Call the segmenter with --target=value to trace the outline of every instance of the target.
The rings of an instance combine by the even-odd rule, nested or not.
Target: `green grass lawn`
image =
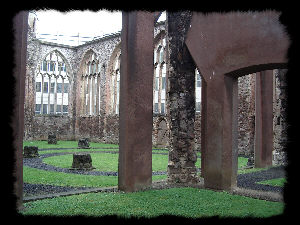
[[[48,144],[48,142],[46,141],[23,141],[23,146],[36,146],[40,149],[55,148],[77,148],[78,146],[78,141],[57,141],[57,144]],[[118,148],[119,146],[115,144],[110,144],[98,143],[90,142],[90,147],[95,148],[107,148],[109,147]]]
[[[173,215],[194,218],[215,216],[226,217],[268,217],[283,214],[284,203],[265,201],[237,195],[232,195],[226,192],[215,192],[210,190],[191,188],[172,188],[161,190],[149,190],[140,192],[128,193],[93,193],[85,194],[41,200],[30,202],[24,204],[25,210],[20,213],[26,215],[46,215],[57,216],[76,215],[93,216],[116,215],[122,217],[145,217],[149,218],[161,215]]]
[[[92,187],[98,187],[117,186],[117,177],[109,176],[101,176],[81,175],[61,173],[52,171],[47,171],[35,169],[24,166],[23,171],[23,178],[25,183],[42,184],[47,184],[63,186]],[[44,149],[51,148],[74,148],[76,149],[64,150],[49,150],[39,151],[40,155],[48,153],[59,152],[67,152],[72,153],[86,151],[96,152],[91,154],[93,167],[96,167],[95,171],[113,171],[117,172],[118,168],[118,154],[103,153],[95,153],[100,151],[118,151],[118,149],[77,149],[77,141],[58,141],[58,145],[49,144],[45,141],[24,141],[24,146],[37,146]],[[65,155],[48,157],[42,160],[47,164],[63,168],[70,168],[72,164],[73,154],[67,154]],[[167,171],[168,155],[152,154],[152,171]],[[98,143],[90,143],[90,147],[101,148],[118,147],[118,145]],[[241,168],[247,164],[247,158],[239,157],[238,162],[238,167]],[[166,179],[168,175],[156,175],[151,177],[153,181],[157,180]],[[201,166],[200,157],[195,164],[198,169]],[[167,153],[167,151],[153,150],[153,153]],[[199,152],[196,154],[200,156]],[[238,170],[243,172],[245,170]]]
[[[25,215],[52,215],[56,216],[77,215],[92,216],[115,215],[123,217],[153,217],[165,214],[195,218],[211,216],[229,217],[245,217],[249,216],[258,217],[267,217],[283,213],[284,204],[277,202],[271,202],[240,196],[230,194],[226,192],[216,192],[209,190],[190,188],[172,188],[161,190],[150,190],[141,192],[129,193],[93,193],[47,199],[24,203],[25,209],[21,212]],[[61,186],[86,187],[102,187],[117,186],[118,182],[118,176],[99,176],[70,174],[31,168],[23,166],[23,181],[27,183],[40,184],[47,184]],[[24,145],[38,146],[40,148],[76,148],[71,150],[52,150],[40,151],[39,154],[44,154],[54,152],[70,152],[93,151],[92,155],[93,165],[98,171],[117,171],[118,158],[118,154],[102,153],[96,153],[100,151],[108,151],[108,149],[77,149],[77,143],[74,141],[59,141],[57,145],[50,145],[45,141],[27,142]],[[72,163],[72,154],[48,157],[44,159],[45,163],[65,168],[69,168]],[[167,171],[168,155],[152,154],[152,165],[153,171]],[[247,170],[241,170],[247,163],[247,158],[239,157],[238,161],[239,173],[243,173]],[[114,147],[119,147],[116,145],[110,145],[99,143],[90,143],[91,147],[101,148]],[[152,176],[152,181],[166,179],[166,175]],[[200,167],[200,158],[197,159],[196,168]],[[153,150],[153,153],[162,152],[167,153],[166,151]],[[252,169],[253,172],[259,169]],[[115,149],[112,151],[119,151]]]
[[[261,184],[275,186],[284,187],[284,185],[286,181],[286,179],[284,178],[277,178],[275,179],[267,180],[259,182],[256,183]]]

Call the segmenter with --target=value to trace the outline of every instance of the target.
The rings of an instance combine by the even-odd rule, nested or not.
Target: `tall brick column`
[[[15,88],[15,92],[13,118],[12,123],[14,139],[15,161],[15,172],[14,174],[16,179],[15,186],[15,192],[17,199],[17,204],[16,202],[17,209],[21,209],[23,205],[23,143],[24,121],[24,104],[25,86],[26,64],[27,41],[28,21],[28,12],[22,11],[15,16],[14,21],[14,28],[15,34],[14,47],[15,69],[14,67]]]
[[[135,12],[123,12],[122,16],[121,53],[120,96],[120,120],[119,124],[120,128],[119,138],[120,150],[119,154],[118,185],[120,190],[131,192],[140,190],[152,184],[152,133],[153,119],[152,115],[153,105],[153,56],[154,40],[153,36],[154,28],[154,14],[149,12],[133,11]]]
[[[256,78],[255,114],[255,150],[254,154],[255,160],[255,167],[260,168],[266,167],[272,165],[273,138],[273,70],[268,70],[257,73]]]
[[[170,127],[170,143],[168,169],[168,182],[187,183],[196,183],[198,180],[195,164],[197,159],[194,147],[194,132],[195,110],[195,66],[191,56],[184,42],[185,37],[191,18],[191,12],[176,12],[174,13],[168,13],[167,20],[167,24],[168,62],[169,70],[168,79],[168,96],[169,100],[168,102]]]

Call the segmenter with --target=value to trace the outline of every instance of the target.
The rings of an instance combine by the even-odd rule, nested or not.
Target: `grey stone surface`
[[[49,134],[48,135],[48,144],[57,144],[57,139],[56,134],[52,133],[51,133]]]
[[[34,158],[39,157],[38,148],[39,147],[33,146],[25,146],[24,148],[23,157],[26,158]]]
[[[120,34],[115,34],[102,39],[101,38],[77,47],[73,47],[39,41],[35,37],[35,35],[29,27],[28,33],[27,58],[25,85],[24,128],[24,140],[47,140],[48,131],[56,132],[60,140],[77,140],[83,137],[88,137],[91,141],[109,143],[118,143],[119,135],[119,114],[111,114],[111,100],[109,95],[112,67],[115,52],[120,50]],[[35,115],[35,96],[34,92],[35,80],[35,76],[38,70],[38,66],[45,56],[55,50],[60,52],[66,60],[71,72],[72,84],[70,88],[69,103],[69,111],[68,115]],[[94,116],[84,116],[77,110],[78,106],[78,97],[79,87],[82,85],[80,79],[80,66],[85,55],[91,49],[97,54],[102,65],[106,65],[106,69],[100,78],[101,82],[100,86],[101,98],[100,115]],[[253,152],[253,144],[255,124],[252,123],[255,120],[254,113],[255,108],[253,94],[255,79],[254,75],[249,75],[239,78],[239,107],[238,122],[239,120],[238,145],[239,153],[247,156]],[[274,117],[273,121],[274,127],[274,140],[273,165],[286,164],[286,154],[284,150],[287,139],[286,105],[287,101],[285,74],[286,70],[275,70],[274,109]],[[194,128],[194,148],[200,151],[201,139],[200,137],[201,133],[200,127],[201,113],[196,113],[193,124]],[[170,93],[170,107],[177,107],[183,103],[183,93],[177,95]],[[162,133],[155,117],[153,117],[153,143],[155,146],[160,139],[157,135]],[[160,24],[154,28],[154,36],[165,30],[165,24]],[[184,121],[180,121],[180,126],[187,127],[192,126]],[[172,65],[167,73],[173,74],[173,70]],[[185,82],[181,79],[178,83],[182,86]],[[169,138],[166,148],[169,144],[172,136],[168,134]],[[168,121],[168,129],[170,129],[170,121]],[[178,57],[183,57],[179,53]],[[178,101],[173,99],[178,97]],[[162,115],[164,118],[168,115]]]
[[[89,149],[90,147],[89,143],[89,139],[87,138],[82,138],[78,140],[78,148]]]
[[[91,170],[95,168],[92,165],[92,159],[90,154],[86,153],[74,153],[73,156],[72,169],[85,170]]]

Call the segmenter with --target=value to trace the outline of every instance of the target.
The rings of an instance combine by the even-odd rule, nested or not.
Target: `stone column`
[[[261,168],[273,165],[272,164],[273,138],[273,70],[268,70],[257,73],[256,78],[256,85],[255,108],[255,150],[254,154],[255,162],[255,168]]]
[[[274,114],[273,118],[274,140],[274,144],[273,165],[279,165],[283,164],[283,165],[287,163],[287,159],[285,149],[287,146],[288,141],[287,130],[287,87],[286,74],[287,70],[283,69],[274,70],[274,83],[273,110]]]
[[[100,74],[99,72],[96,76],[97,78],[97,82],[96,89],[97,87],[96,94],[96,115],[99,115],[100,113],[100,106],[99,108],[100,104],[99,106],[100,94]]]
[[[16,179],[14,186],[14,191],[16,195],[16,205],[18,210],[22,209],[23,205],[23,141],[24,119],[24,102],[25,86],[26,64],[27,41],[28,21],[28,12],[20,11],[14,18],[13,24],[14,28],[14,37],[15,39],[14,44],[15,54],[14,52],[15,63],[14,72],[14,76],[16,80],[15,87],[14,107],[12,123],[14,140],[13,145],[15,152],[15,156],[14,175]]]
[[[89,73],[87,80],[87,91],[88,95],[87,100],[87,112],[86,110],[87,115],[90,115],[91,111],[90,113],[90,100],[91,94],[90,96],[91,84],[91,76]]]
[[[91,92],[92,93],[91,96],[91,113],[89,114],[94,115],[95,115],[95,100],[94,102],[95,98],[95,76],[94,73],[91,77],[91,83],[92,87]]]
[[[82,100],[83,98],[82,109],[82,115],[85,115],[86,113],[86,76],[84,75],[82,76],[83,90],[83,96]]]
[[[53,76],[55,77],[55,81],[54,96],[54,114],[56,114],[57,110],[57,76]]]
[[[152,122],[153,118],[152,109],[152,101],[153,97],[152,93],[153,85],[152,81],[153,77],[153,53],[154,39],[153,35],[154,25],[154,18],[153,13],[138,11],[132,12],[123,12],[122,17],[121,52],[122,50],[121,60],[120,93],[120,122],[119,145],[120,143],[118,185],[119,189],[128,192],[140,190],[151,185],[152,181]]]
[[[42,75],[41,90],[41,108],[40,111],[42,115],[43,113],[43,99],[44,85],[44,75]]]
[[[206,92],[207,84],[204,78],[201,81],[202,88],[201,86],[201,135],[200,133],[201,137],[201,177],[204,177],[205,169],[205,156],[206,152],[205,139],[205,132],[204,132],[206,129],[206,119],[207,117],[205,113],[207,112],[206,109],[206,102],[207,104],[206,97]]]
[[[191,12],[177,12],[175,13],[168,13],[167,20],[167,28],[168,58],[167,62],[169,74],[168,75],[168,98],[170,129],[170,144],[168,168],[168,182],[185,183],[191,184],[198,182],[198,179],[195,164],[197,159],[194,147],[194,131],[195,109],[195,66],[192,58],[184,42],[184,39],[190,23],[191,16]]]
[[[64,91],[64,79],[66,79],[62,76],[61,75],[62,81],[62,96],[61,109],[61,115],[63,115],[63,105]]]
[[[49,77],[48,88],[48,107],[47,105],[48,109],[48,114],[50,114],[50,101],[51,87],[51,75],[47,76]]]

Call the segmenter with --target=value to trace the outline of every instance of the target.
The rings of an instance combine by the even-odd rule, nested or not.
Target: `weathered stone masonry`
[[[184,39],[190,23],[191,13],[185,12],[181,12],[177,13],[168,13],[167,33],[168,53],[169,54],[168,61],[168,96],[169,100],[168,104],[169,108],[170,136],[171,145],[169,151],[168,174],[168,182],[191,183],[197,183],[198,181],[195,163],[197,158],[194,146],[194,139],[195,135],[194,131],[195,111],[195,66],[187,48],[184,43]]]
[[[97,40],[75,47],[68,46],[52,43],[43,42],[35,39],[35,35],[29,26],[28,39],[27,70],[26,81],[25,125],[24,140],[46,140],[49,131],[55,132],[59,140],[77,140],[81,137],[86,137],[93,141],[111,143],[118,143],[119,135],[119,128],[118,126],[119,116],[113,112],[111,102],[111,74],[113,70],[113,62],[120,53],[120,33],[113,34],[101,39]],[[69,104],[68,115],[35,115],[35,75],[38,70],[38,66],[46,55],[54,50],[59,52],[64,56],[72,74],[72,82],[71,89],[69,93]],[[81,62],[90,52],[94,52],[98,56],[100,65],[102,66],[100,74],[100,115],[90,115],[82,113],[82,83],[81,78],[83,66]],[[154,35],[158,37],[164,29],[164,24],[161,23],[154,27]],[[160,127],[154,124],[154,127]],[[155,129],[153,132],[158,133]]]
[[[51,43],[42,42],[36,39],[34,34],[29,26],[28,33],[27,60],[25,85],[24,140],[47,140],[48,131],[51,131],[57,134],[58,139],[63,140],[77,140],[82,137],[87,137],[92,141],[110,143],[118,143],[119,139],[119,116],[113,112],[111,102],[111,74],[113,70],[113,63],[120,53],[120,44],[121,38],[119,33],[75,47],[67,46]],[[35,115],[35,95],[34,91],[35,81],[35,76],[38,66],[45,56],[53,50],[60,52],[66,60],[72,74],[72,82],[71,89],[69,93],[69,115]],[[239,91],[238,128],[238,144],[239,154],[247,156],[253,155],[254,149],[255,111],[255,76],[253,74],[238,78]],[[81,77],[83,60],[91,51],[98,55],[100,64],[102,68],[100,76],[100,115],[86,115],[82,113],[82,86]],[[167,114],[153,114],[153,129],[152,138],[153,146],[160,147],[168,147],[173,138],[169,130],[175,127],[186,126],[182,123],[187,123],[190,130],[183,132],[194,133],[194,137],[188,135],[192,141],[191,148],[201,152],[201,112],[190,112],[189,116],[193,117],[190,123],[188,119],[177,124],[169,120]],[[285,107],[286,101],[284,76],[285,72],[281,70],[274,70],[275,79],[274,84],[274,111],[273,115],[274,127],[274,141],[273,164],[284,163],[284,154],[282,151],[286,137]],[[184,49],[170,50],[169,54],[174,58],[169,63],[169,77],[168,82],[175,86],[174,80],[178,78],[171,79],[175,71],[180,69],[180,62],[177,66],[175,60],[180,61],[186,53]],[[182,104],[188,97],[184,93],[176,92],[171,89],[168,109],[169,105]],[[155,42],[159,41],[160,36],[165,36],[165,25],[162,23],[154,27]],[[181,26],[182,32],[178,37],[178,43],[183,42],[185,33],[187,29],[182,22]],[[178,86],[185,84],[184,77],[180,79],[174,90],[178,90]],[[174,35],[169,41],[169,46],[176,40]],[[192,76],[192,70],[195,66],[191,66],[190,71],[190,79],[195,80]],[[170,113],[183,113],[180,109]],[[190,152],[188,157],[193,158],[193,153]],[[194,84],[190,83],[190,87],[194,87]],[[175,28],[170,27],[170,32]],[[190,107],[195,103],[190,102]],[[178,95],[178,100],[174,101]],[[189,109],[194,110],[194,106]]]

